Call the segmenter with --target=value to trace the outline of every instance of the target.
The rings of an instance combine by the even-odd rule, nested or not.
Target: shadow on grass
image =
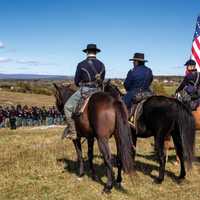
[[[159,171],[159,167],[155,165],[147,163],[142,162],[140,161],[136,161],[136,170],[141,172],[145,175],[147,175],[156,180],[157,176],[151,174],[153,170]],[[182,181],[173,173],[172,172],[165,169],[165,175],[171,178],[173,182],[180,184]],[[154,153],[150,154],[152,155],[147,155],[137,154],[138,157],[141,157],[146,159],[149,160],[153,161],[158,162],[158,158],[156,154]],[[167,162],[175,163],[176,161],[176,156],[174,155],[170,155]],[[180,168],[180,165],[177,166],[175,166]],[[199,159],[200,161],[200,158]]]
[[[159,171],[159,167],[153,164],[145,163],[140,161],[136,161],[135,163],[136,169],[136,171],[142,172],[145,175],[150,176],[155,182],[157,178],[158,177],[154,175],[153,176],[152,171],[156,170],[154,171]],[[173,182],[179,183],[179,180],[177,176],[173,173],[167,170],[165,170],[165,175],[171,178]]]
[[[152,171],[159,171],[159,167],[154,164],[147,163],[143,162],[137,160],[136,162],[135,160],[135,165],[136,171],[138,171],[142,173],[146,176],[147,176],[151,177],[155,182],[157,178],[158,177],[154,175],[153,176]],[[68,171],[70,173],[74,174],[78,176],[78,173],[79,165],[77,161],[71,160],[67,158],[61,158],[63,159],[59,159],[56,161],[64,163],[64,170]],[[99,178],[99,180],[97,182],[104,186],[105,184],[102,180],[103,177],[106,176],[106,168],[104,163],[102,161],[102,164],[95,164],[94,162],[94,168],[96,172],[96,174]],[[165,170],[165,175],[171,178],[173,182],[178,183],[180,183],[180,181],[177,176],[173,173],[167,170]],[[89,164],[88,161],[85,161],[84,163],[85,175],[92,179],[92,174],[89,168]],[[155,161],[157,160],[155,155],[154,154],[148,155],[137,154],[137,156],[142,157],[146,159]],[[118,187],[115,183],[114,188],[117,190],[124,193],[128,193],[127,190],[121,187]],[[112,162],[113,167],[115,167],[117,166],[116,157],[117,156],[113,155]],[[169,156],[169,160],[173,161],[177,160],[175,158],[175,156]],[[100,156],[95,156],[101,158],[103,158]]]
[[[137,156],[139,157],[142,157],[148,160],[157,161],[158,161],[158,157],[155,152],[153,152],[149,155],[145,155],[139,154],[137,152]],[[176,162],[176,155],[169,155],[168,157],[168,161],[166,162],[172,162],[172,163]]]
[[[62,159],[57,159],[57,162],[62,162],[64,165],[64,170],[72,174],[75,174],[78,178],[79,176],[78,172],[79,166],[79,165],[77,161],[68,159],[69,158],[60,158]],[[99,179],[95,181],[97,182],[103,186],[106,184],[102,181],[102,179],[105,175],[106,177],[106,168],[104,162],[101,163],[103,164],[98,164],[94,163],[93,165],[94,165],[95,172],[98,178]],[[89,161],[87,160],[88,161],[84,161],[84,175],[88,176],[90,178],[94,181],[91,170],[89,168]],[[116,190],[126,194],[128,194],[128,191],[121,186],[116,185],[118,184],[113,184],[115,185],[113,186]],[[112,162],[113,167],[116,167],[117,165],[116,160],[116,156],[113,155]],[[96,155],[94,157],[102,158],[102,156]]]

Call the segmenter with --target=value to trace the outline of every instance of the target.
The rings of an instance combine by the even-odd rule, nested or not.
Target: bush
[[[164,84],[160,82],[153,82],[152,84],[152,88],[153,92],[157,95],[162,95],[167,96],[168,95],[166,90],[165,89]]]

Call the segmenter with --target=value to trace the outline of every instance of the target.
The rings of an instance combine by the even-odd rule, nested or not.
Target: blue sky
[[[84,59],[85,55],[81,50],[89,43],[96,43],[102,51],[98,56],[106,65],[107,73],[106,77],[125,77],[132,64],[127,60],[132,56],[134,52],[144,52],[146,57],[149,61],[147,65],[152,68],[154,74],[171,75],[180,75],[184,74],[184,69],[183,65],[190,55],[191,47],[197,16],[200,12],[200,4],[199,0],[141,0],[78,0],[0,0],[0,73],[23,73],[73,75],[76,69],[77,63]]]

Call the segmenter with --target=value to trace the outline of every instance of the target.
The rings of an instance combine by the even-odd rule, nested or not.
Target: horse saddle
[[[139,120],[143,112],[143,105],[146,100],[147,99],[143,99],[143,100],[136,104],[133,104],[133,105],[129,113],[130,113],[129,118],[129,122],[130,126],[134,128],[136,131],[136,133],[138,133],[140,128],[139,125]]]
[[[98,92],[98,90],[94,90],[90,91],[81,95],[82,96],[76,107],[75,112],[73,114],[73,118],[76,118],[81,116],[81,115],[84,111],[91,97],[94,93]]]
[[[195,111],[200,104],[200,96],[198,96],[195,98],[190,95],[184,90],[181,91],[181,93],[180,91],[176,97],[177,99],[185,104],[189,105],[190,109],[193,111]]]

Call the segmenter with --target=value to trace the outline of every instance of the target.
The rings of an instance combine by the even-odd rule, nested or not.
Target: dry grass
[[[10,92],[6,91],[1,91],[0,100],[0,105],[14,105],[18,104],[32,106],[51,106],[54,104],[55,100],[54,96],[42,95],[31,94],[25,93]]]
[[[174,156],[174,151],[170,152],[171,156],[166,169],[166,178],[163,184],[157,185],[153,183],[153,177],[158,174],[157,169],[157,164],[153,158],[151,142],[151,139],[140,140],[138,147],[138,154],[136,158],[137,174],[133,179],[133,184],[127,176],[123,175],[123,192],[114,188],[111,195],[102,195],[101,193],[103,186],[99,183],[92,181],[88,172],[81,180],[77,179],[76,171],[77,169],[75,152],[73,147],[71,141],[61,141],[60,136],[62,131],[61,127],[56,129],[43,130],[19,129],[15,131],[11,131],[7,129],[0,130],[0,200],[15,199],[27,199],[31,200],[34,199],[41,200],[57,199],[76,200],[74,199],[89,200],[93,199],[102,200],[106,199],[115,200],[123,200],[127,199],[136,200],[145,200],[149,199],[164,200],[170,199],[177,200],[200,200],[200,148],[197,144],[196,150],[199,161],[195,163],[193,170],[187,177],[186,181],[178,184],[173,174],[178,175],[178,167],[172,163]],[[95,166],[99,175],[104,182],[106,181],[104,164],[95,145]],[[62,162],[57,162],[57,159],[63,159],[64,157],[67,161],[68,166],[65,171]],[[86,144],[84,144],[84,155],[86,155]],[[114,144],[112,140],[111,144],[114,154]],[[198,138],[198,144],[200,141]]]

